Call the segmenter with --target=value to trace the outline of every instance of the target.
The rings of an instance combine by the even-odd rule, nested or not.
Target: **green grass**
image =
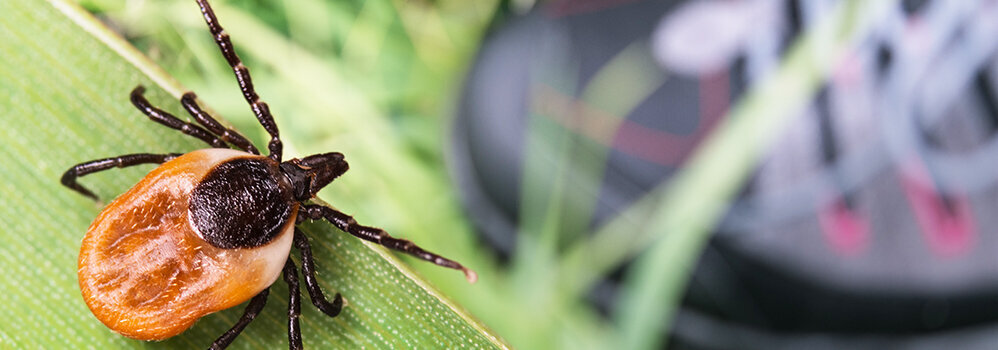
[[[523,349],[658,348],[693,263],[720,212],[789,115],[809,99],[835,57],[850,45],[888,2],[846,2],[794,48],[778,74],[748,93],[670,186],[655,189],[618,218],[590,233],[586,225],[596,204],[579,198],[580,189],[601,183],[608,150],[553,123],[544,105],[533,106],[521,197],[521,240],[509,266],[501,266],[487,248],[480,245],[461,207],[444,161],[450,123],[463,75],[487,29],[505,11],[498,1],[439,0],[295,1],[234,0],[213,2],[219,17],[252,74],[259,93],[270,104],[286,144],[286,158],[336,150],[345,153],[352,169],[318,196],[366,224],[375,225],[475,269],[481,278],[475,286],[465,283],[460,273],[396,255],[318,223],[305,226],[312,237],[324,289],[341,292],[350,304],[340,318],[328,319],[306,303],[302,323],[306,348],[406,348],[505,347],[504,341]],[[133,152],[182,152],[204,147],[194,140],[150,122],[128,104],[127,93],[138,83],[151,88],[147,96],[155,105],[181,116],[177,95],[195,90],[207,106],[261,147],[267,137],[242,100],[231,72],[213,44],[193,1],[81,0],[83,6],[116,28],[112,32],[64,0],[44,2],[0,1],[0,117],[3,122],[0,158],[0,262],[7,272],[0,282],[0,313],[13,316],[0,320],[0,348],[108,347],[193,348],[206,346],[238,317],[241,307],[208,316],[182,335],[159,344],[128,340],[107,330],[85,309],[76,286],[75,268],[80,239],[100,206],[57,185],[61,171],[80,161]],[[640,42],[619,53],[585,86],[579,102],[608,115],[623,116],[668,77],[647,76]],[[233,345],[238,348],[279,348],[285,346],[284,317],[287,289],[278,281],[266,310]],[[637,256],[637,268],[629,272],[617,313],[604,319],[584,297],[591,287],[610,271]],[[81,181],[109,199],[131,187],[151,166],[95,173]],[[554,96],[576,85],[570,65],[541,78]]]

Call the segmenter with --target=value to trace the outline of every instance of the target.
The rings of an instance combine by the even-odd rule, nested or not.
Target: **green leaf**
[[[129,104],[127,93],[138,84],[147,86],[149,101],[172,113],[183,115],[176,100],[183,88],[141,54],[83,10],[65,0],[0,2],[0,118],[3,122],[0,128],[0,196],[0,263],[6,272],[0,280],[0,348],[203,348],[234,323],[242,311],[242,306],[207,316],[181,335],[156,344],[132,340],[111,332],[93,317],[81,299],[76,280],[76,259],[82,236],[102,206],[62,187],[57,180],[67,168],[82,161],[128,153],[183,152],[205,147],[198,141],[150,122]],[[313,243],[320,282],[328,293],[340,292],[349,304],[338,318],[327,318],[306,302],[303,306],[302,333],[306,348],[505,348],[504,342],[418,276],[391,253],[317,222],[303,226]],[[280,281],[273,288],[267,308],[233,344],[234,348],[276,349],[286,346],[287,287]],[[149,170],[151,165],[97,173],[81,180],[106,200],[126,190]]]

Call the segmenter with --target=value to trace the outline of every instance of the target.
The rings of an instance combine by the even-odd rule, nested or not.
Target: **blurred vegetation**
[[[657,348],[691,267],[726,201],[749,172],[765,144],[797,103],[806,100],[826,73],[827,62],[863,23],[865,9],[855,1],[839,7],[825,34],[837,45],[819,47],[814,40],[803,40],[780,71],[731,111],[731,120],[693,160],[672,186],[660,188],[587,239],[583,233],[570,238],[576,243],[562,253],[555,248],[559,213],[570,190],[561,179],[568,175],[554,171],[553,189],[541,195],[528,189],[547,184],[532,175],[528,158],[525,199],[529,199],[521,234],[532,239],[522,240],[510,266],[500,266],[490,250],[480,244],[458,201],[445,161],[450,121],[465,72],[488,29],[509,14],[507,7],[525,8],[531,1],[397,0],[341,1],[309,0],[215,0],[212,5],[252,74],[259,94],[270,104],[285,141],[287,158],[334,150],[345,153],[352,170],[321,192],[320,197],[366,224],[379,226],[479,271],[480,283],[468,286],[456,273],[407,258],[410,265],[447,295],[517,348],[532,349]],[[259,146],[267,139],[239,93],[231,73],[211,39],[192,0],[79,0],[80,4],[104,20]],[[585,298],[596,280],[649,247],[627,279],[620,310],[607,320]],[[565,138],[564,130],[535,130],[530,137],[549,139]]]

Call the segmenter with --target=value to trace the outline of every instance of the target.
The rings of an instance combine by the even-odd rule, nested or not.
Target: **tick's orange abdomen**
[[[270,286],[280,274],[290,250],[297,205],[282,232],[269,243],[255,248],[222,249],[214,247],[203,240],[191,223],[189,208],[190,194],[203,177],[217,165],[236,158],[263,157],[229,149],[208,149],[189,153],[163,164],[151,172],[135,186],[109,204],[92,223],[83,241],[80,254],[78,276],[83,298],[96,317],[111,329],[128,337],[145,340],[164,339],[183,332],[202,316],[240,304]]]

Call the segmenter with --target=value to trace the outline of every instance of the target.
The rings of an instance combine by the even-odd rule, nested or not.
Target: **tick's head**
[[[344,173],[348,170],[348,165],[344,158],[343,154],[336,152],[326,153],[313,155],[300,159],[292,159],[280,164],[281,169],[291,183],[293,190],[293,194],[296,200],[303,201],[310,199],[320,190],[336,178]]]

